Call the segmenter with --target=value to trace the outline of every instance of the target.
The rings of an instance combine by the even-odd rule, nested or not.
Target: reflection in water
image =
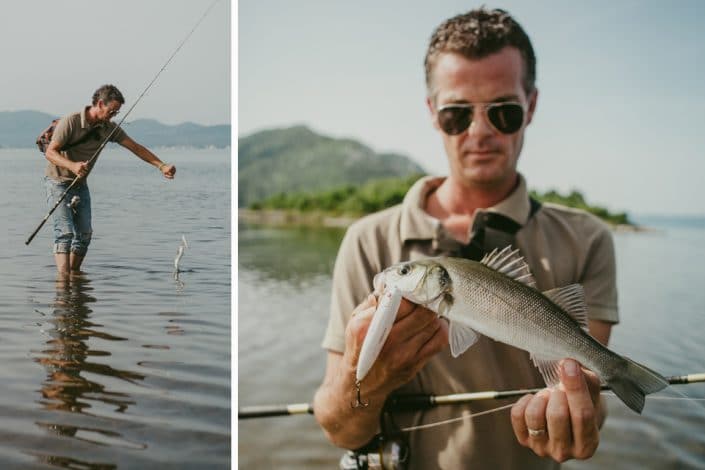
[[[290,282],[301,282],[317,276],[328,276],[332,273],[333,264],[344,230],[334,228],[306,227],[269,227],[253,225],[240,221],[238,228],[238,263],[244,268],[256,272],[265,279]]]
[[[42,399],[38,402],[47,410],[87,414],[92,402],[97,401],[113,406],[115,412],[123,412],[134,403],[126,393],[108,391],[103,384],[84,377],[84,372],[96,376],[115,377],[131,382],[145,379],[143,375],[128,371],[116,369],[108,365],[89,361],[89,356],[109,357],[111,352],[90,349],[88,342],[92,337],[115,342],[127,339],[96,330],[103,325],[93,323],[88,320],[92,311],[89,305],[97,301],[91,294],[92,289],[90,279],[79,273],[69,276],[59,276],[56,281],[56,294],[53,313],[48,322],[53,326],[45,332],[52,338],[46,342],[47,346],[35,360],[46,368],[47,376],[41,387]],[[37,426],[59,436],[64,436],[102,445],[141,448],[145,446],[123,440],[119,434],[111,430],[102,430],[61,423],[36,422]],[[74,459],[63,456],[38,455],[40,462],[61,466]],[[115,468],[110,464],[80,462],[80,468]]]

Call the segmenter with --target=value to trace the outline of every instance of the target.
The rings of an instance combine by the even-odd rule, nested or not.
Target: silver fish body
[[[558,361],[571,357],[598,374],[631,409],[641,413],[645,395],[665,388],[668,384],[665,378],[643,366],[623,357],[604,346],[586,332],[587,316],[582,287],[577,284],[541,293],[537,290],[527,265],[517,253],[504,250],[480,262],[456,258],[433,258],[403,263],[388,268],[375,279],[376,284],[399,287],[405,298],[427,306],[449,320],[449,338],[452,354],[456,357],[476,341],[478,333],[529,352],[548,385],[558,384]]]
[[[74,195],[71,199],[69,203],[67,205],[73,212],[75,215],[77,212],[77,208],[81,200],[79,196],[78,195]]]
[[[188,244],[185,238],[185,235],[182,235],[181,245],[177,248],[177,254],[174,260],[174,272],[177,273],[179,272],[179,264],[182,257],[186,248],[188,248]]]

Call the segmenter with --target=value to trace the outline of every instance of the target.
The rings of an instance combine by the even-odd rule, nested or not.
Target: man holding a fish
[[[331,442],[346,449],[361,449],[381,430],[398,434],[409,444],[411,469],[500,468],[545,469],[572,458],[585,459],[593,455],[599,443],[599,429],[605,417],[605,405],[599,393],[600,377],[573,359],[544,361],[544,353],[564,350],[549,344],[538,353],[491,340],[517,337],[516,331],[476,335],[471,328],[450,333],[468,350],[453,358],[449,346],[449,324],[438,312],[460,302],[454,298],[436,297],[433,311],[404,297],[380,355],[360,382],[355,377],[362,345],[378,301],[373,292],[373,276],[398,263],[442,256],[479,260],[486,254],[510,245],[519,249],[530,270],[532,286],[569,310],[583,310],[591,337],[606,346],[612,325],[618,321],[614,248],[609,228],[591,214],[559,206],[539,203],[529,197],[526,180],[516,170],[525,132],[537,107],[535,57],[530,40],[519,24],[506,11],[480,9],[447,20],[434,31],[426,56],[427,103],[434,127],[440,132],[451,171],[447,178],[424,177],[409,190],[402,204],[362,219],[348,228],[335,264],[331,313],[323,346],[328,352],[326,375],[314,399],[315,416]],[[559,381],[561,385],[522,398],[510,409],[423,430],[411,428],[490,410],[512,401],[447,406],[418,411],[383,413],[384,401],[392,394],[448,394],[476,391],[532,388]],[[661,386],[657,374],[653,384],[637,391],[634,410],[643,405],[643,395]],[[512,260],[494,259],[488,263],[506,273]],[[351,406],[356,388],[368,406]],[[566,294],[558,289],[580,283],[580,292]],[[450,280],[438,275],[440,286]],[[405,275],[403,264],[394,271]],[[572,296],[584,293],[580,303]]]

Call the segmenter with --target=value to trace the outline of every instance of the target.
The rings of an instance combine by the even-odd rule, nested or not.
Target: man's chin
[[[460,180],[464,185],[468,186],[491,189],[504,187],[510,179],[516,178],[516,173],[503,172],[496,169],[490,169],[466,168],[460,176]]]

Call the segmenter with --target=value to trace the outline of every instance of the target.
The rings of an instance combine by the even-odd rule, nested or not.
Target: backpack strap
[[[503,248],[514,243],[515,234],[523,227],[513,220],[501,214],[490,212],[485,212],[473,222],[473,229],[474,235],[468,244],[464,245],[460,248],[460,256],[466,258],[474,260],[480,260],[484,254],[489,252],[496,248]],[[541,202],[529,196],[530,207],[529,220],[541,209]]]
[[[45,153],[51,141],[55,129],[60,119],[56,119],[37,137],[36,143],[41,153]],[[97,127],[93,127],[85,134],[74,142],[65,145],[59,150],[64,151],[81,144],[96,136],[98,128]]]

